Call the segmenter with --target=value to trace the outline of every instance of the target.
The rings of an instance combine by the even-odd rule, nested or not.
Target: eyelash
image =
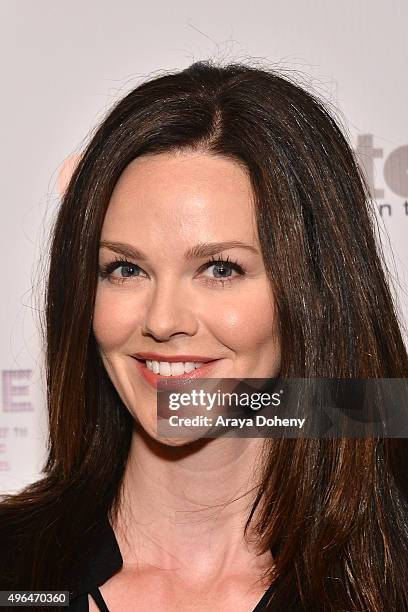
[[[123,277],[121,278],[113,277],[112,274],[117,268],[126,266],[132,268],[137,268],[141,270],[139,266],[125,259],[116,256],[114,260],[100,267],[99,276],[103,279],[108,278],[109,281],[116,284],[122,284],[128,282],[130,279],[138,277]],[[240,276],[244,276],[246,272],[242,265],[240,265],[238,261],[231,260],[229,256],[225,258],[220,257],[216,258],[212,257],[205,263],[201,266],[200,271],[205,270],[217,263],[226,264],[231,268],[238,272]],[[232,283],[235,278],[222,278],[218,279],[206,279],[207,283],[213,286],[219,286],[223,287]]]

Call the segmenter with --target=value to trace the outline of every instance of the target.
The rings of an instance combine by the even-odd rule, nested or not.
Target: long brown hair
[[[130,445],[133,421],[104,370],[92,329],[101,228],[113,189],[124,168],[138,156],[182,149],[198,150],[230,158],[247,167],[255,197],[257,224],[265,266],[277,303],[282,350],[281,377],[377,378],[407,378],[408,358],[376,237],[375,217],[364,180],[351,148],[327,105],[287,76],[270,68],[240,64],[218,65],[209,60],[144,82],[118,102],[94,132],[65,191],[52,233],[45,315],[47,398],[49,415],[48,457],[43,470],[44,477],[17,494],[4,496],[0,508],[0,543],[3,551],[14,548],[16,561],[0,563],[2,588],[65,589],[68,569],[81,566],[77,554],[79,542],[86,557],[88,540],[98,517],[104,512],[116,517],[122,480]],[[408,546],[408,445],[405,439],[275,439],[268,441],[262,480],[255,506],[261,511],[256,530],[262,552],[273,548],[275,564],[269,575],[276,588],[269,608],[291,610],[366,610],[382,612],[408,611],[408,572],[404,556]]]

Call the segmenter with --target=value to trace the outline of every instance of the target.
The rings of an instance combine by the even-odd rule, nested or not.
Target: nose
[[[153,335],[155,339],[163,341],[176,334],[194,335],[197,331],[198,326],[198,322],[195,315],[191,297],[188,296],[188,292],[183,292],[179,283],[167,278],[163,283],[158,282],[150,298],[143,321],[142,328],[143,335]]]

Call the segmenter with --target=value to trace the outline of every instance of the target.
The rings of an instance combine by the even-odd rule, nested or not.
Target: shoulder
[[[40,499],[25,490],[14,495],[3,496],[0,501],[0,549],[2,553],[0,557],[0,585],[21,590],[39,588],[42,584],[44,589],[48,588],[48,577],[58,569],[60,553],[59,548],[59,537],[62,525],[58,522],[59,504],[50,504],[47,499]]]
[[[0,588],[5,589],[6,587],[15,588],[17,585],[19,570],[19,566],[23,557],[27,552],[24,545],[26,538],[30,541],[29,534],[26,527],[24,528],[21,523],[22,512],[20,508],[14,508],[15,515],[13,515],[13,508],[11,504],[0,503],[0,548],[1,552],[0,559]],[[35,529],[33,525],[31,536]]]
[[[68,512],[65,496],[55,496],[52,504],[45,500],[34,502],[17,496],[0,501],[0,590],[38,588],[58,590],[58,584],[64,584],[64,589],[79,593],[84,580],[93,578],[93,572],[105,573],[106,569],[119,564],[119,554],[116,550],[114,538],[106,514],[91,512]]]

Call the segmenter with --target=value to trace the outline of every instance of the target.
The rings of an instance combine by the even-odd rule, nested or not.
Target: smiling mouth
[[[159,387],[159,383],[162,382],[166,384],[166,389],[174,388],[177,389],[181,386],[189,385],[197,379],[203,378],[207,379],[213,376],[214,367],[220,359],[218,359],[201,363],[199,367],[194,367],[191,371],[178,374],[172,374],[167,370],[162,370],[156,373],[147,367],[146,360],[139,358],[133,357],[140,374],[149,385],[157,390]],[[160,362],[163,363],[170,363],[168,362]]]
[[[158,378],[175,378],[190,377],[193,373],[196,377],[199,370],[203,370],[218,360],[212,360],[204,362],[167,362],[163,361],[159,362],[154,360],[144,359],[135,357],[136,361],[138,361],[145,370]]]

